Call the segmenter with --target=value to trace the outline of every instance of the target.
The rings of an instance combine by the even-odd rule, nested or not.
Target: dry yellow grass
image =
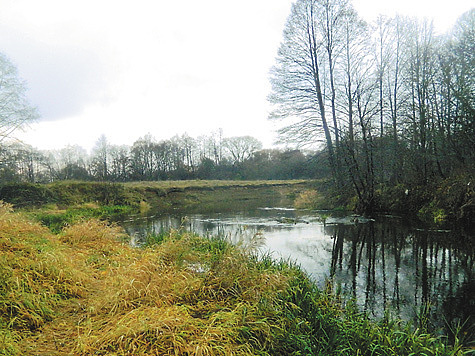
[[[78,342],[73,351],[80,354],[155,355],[252,355],[252,346],[241,339],[239,330],[261,320],[256,303],[266,294],[276,293],[278,283],[282,289],[286,283],[286,277],[263,277],[266,281],[252,276],[257,271],[250,271],[245,260],[245,256],[235,252],[225,253],[219,261],[211,261],[212,254],[203,250],[199,239],[190,235],[173,236],[162,245],[143,251],[132,250],[126,264],[110,268],[103,275],[101,285],[90,302],[88,316],[78,327]],[[206,266],[207,272],[196,271],[194,267],[197,260]]]
[[[262,326],[262,311],[256,306],[263,298],[271,301],[274,295],[285,288],[288,278],[278,272],[260,272],[250,265],[246,254],[232,248],[216,249],[211,242],[188,234],[181,235],[173,231],[165,242],[152,248],[142,249],[133,248],[124,242],[124,234],[120,228],[97,220],[90,220],[66,227],[60,235],[53,235],[45,228],[12,211],[10,206],[0,205],[1,252],[0,271],[9,277],[2,281],[2,294],[7,296],[0,305],[2,316],[0,335],[10,335],[3,339],[5,354],[70,355],[248,355],[253,354],[251,344],[270,338],[270,331]],[[258,328],[263,340],[245,340],[242,331]]]
[[[86,283],[90,277],[75,265],[63,248],[61,243],[51,236],[48,229],[31,222],[22,215],[13,213],[10,206],[2,203],[0,208],[0,337],[0,350],[4,349],[11,353],[16,350],[18,341],[26,334],[39,329],[55,318],[55,311],[61,299],[84,297],[86,293]]]

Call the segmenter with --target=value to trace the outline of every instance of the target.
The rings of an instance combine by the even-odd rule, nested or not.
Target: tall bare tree
[[[94,176],[98,179],[105,182],[109,177],[110,150],[110,146],[105,135],[103,133],[96,142],[92,152],[91,165],[91,169]]]
[[[331,133],[331,127],[327,119],[324,94],[323,71],[323,62],[326,52],[320,24],[321,20],[320,4],[314,0],[298,0],[293,5],[283,33],[283,40],[279,49],[275,65],[271,72],[272,91],[268,99],[274,106],[270,115],[270,119],[286,119],[289,123],[280,130],[281,137],[287,141],[295,142],[301,145],[311,144],[321,141],[322,132],[328,153],[329,161],[335,180],[337,176],[337,170],[334,146],[334,139]]]
[[[400,128],[399,116],[402,114],[402,108],[407,99],[402,90],[401,70],[403,66],[404,36],[404,19],[397,15],[395,18],[388,21],[390,43],[388,48],[390,53],[388,67],[386,71],[387,85],[387,98],[390,114],[392,145],[392,155],[391,159],[392,163],[391,181],[393,184],[400,181],[403,164],[400,152],[399,132]]]
[[[234,164],[238,164],[250,158],[254,152],[262,149],[262,143],[258,140],[250,136],[241,136],[237,137],[224,138],[223,145],[229,155],[230,159]]]
[[[475,8],[460,16],[454,28],[445,39],[445,46],[439,55],[441,82],[439,91],[440,99],[437,113],[439,117],[441,128],[444,132],[444,139],[441,143],[446,146],[450,160],[458,165],[470,165],[475,169],[475,49]]]
[[[26,84],[18,77],[18,73],[16,68],[5,55],[0,53],[0,144],[6,138],[11,136],[13,132],[26,124],[38,118],[38,111],[29,102],[26,93]]]
[[[408,38],[408,56],[406,70],[406,80],[411,92],[410,112],[408,114],[412,139],[411,145],[414,152],[413,160],[414,172],[417,172],[417,180],[422,184],[426,183],[432,170],[432,159],[431,152],[432,148],[433,130],[432,121],[434,117],[431,112],[433,96],[433,82],[435,78],[435,58],[434,33],[433,26],[426,21],[422,23],[413,20],[412,26],[409,28],[410,34]]]

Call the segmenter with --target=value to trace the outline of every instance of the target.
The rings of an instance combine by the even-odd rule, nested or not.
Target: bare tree
[[[110,146],[105,135],[101,135],[94,146],[92,154],[91,169],[96,178],[103,181],[107,180],[109,177]]]
[[[340,134],[339,121],[337,117],[336,104],[336,83],[337,69],[339,58],[344,51],[347,27],[348,19],[351,18],[356,21],[359,21],[356,14],[346,0],[321,0],[314,3],[318,5],[317,9],[319,14],[318,20],[321,33],[322,42],[326,52],[329,82],[329,99],[331,107],[335,146],[338,151],[340,147]],[[337,165],[339,165],[339,160],[337,156]]]
[[[26,93],[26,84],[19,79],[17,71],[15,67],[6,56],[0,53],[0,143],[6,138],[11,136],[13,132],[26,124],[38,118],[38,114],[36,108],[32,107],[27,98]]]
[[[223,145],[229,154],[232,161],[235,164],[241,163],[245,160],[250,158],[254,152],[262,149],[262,143],[256,139],[250,136],[242,136],[238,137],[234,137],[226,138],[223,141]]]
[[[26,145],[16,142],[10,142],[0,147],[0,181],[10,182],[13,181],[24,181],[32,183],[41,182],[43,183],[52,181],[55,177],[50,174],[48,158],[46,154],[28,145]]]
[[[132,171],[133,171],[134,178],[142,180],[151,180],[156,179],[157,167],[157,161],[155,157],[155,149],[156,143],[154,138],[149,134],[142,137],[135,141],[130,151]]]
[[[284,139],[303,145],[318,142],[323,136],[328,155],[330,165],[336,182],[341,185],[340,168],[338,153],[340,142],[341,130],[337,112],[336,93],[338,84],[336,83],[338,60],[343,51],[345,34],[344,27],[345,19],[352,10],[346,0],[298,0],[293,6],[284,31],[283,38],[276,60],[277,64],[273,68],[271,72],[272,91],[268,99],[275,106],[269,118],[285,119],[291,122],[279,131]],[[329,78],[329,97],[325,96],[325,78]],[[326,105],[330,107],[330,121],[327,117]]]
[[[194,171],[196,167],[199,157],[197,142],[194,138],[191,137],[186,133],[181,136],[182,137],[177,138],[177,142],[184,152],[184,160],[183,165],[190,171]]]
[[[269,96],[269,101],[275,106],[270,115],[270,119],[286,119],[291,122],[280,130],[281,137],[287,141],[295,142],[302,145],[318,142],[322,132],[329,154],[330,167],[335,171],[335,158],[332,138],[326,116],[324,100],[321,69],[322,41],[319,36],[316,19],[317,9],[315,1],[311,0],[300,0],[292,5],[292,9],[283,33],[283,40],[279,49],[275,65],[271,71],[272,92]]]
[[[400,151],[399,133],[400,127],[399,117],[402,116],[402,109],[404,104],[407,100],[406,96],[402,88],[401,71],[403,67],[404,37],[404,18],[397,16],[388,22],[389,28],[389,44],[388,48],[389,54],[389,60],[388,67],[386,71],[387,85],[387,101],[389,106],[391,127],[392,147],[392,163],[391,182],[394,184],[401,180],[401,176],[403,163]]]
[[[475,50],[475,8],[461,15],[453,29],[444,40],[444,47],[439,55],[440,71],[440,77],[439,100],[437,110],[437,115],[439,119],[439,125],[444,134],[441,143],[445,148],[453,164],[464,165],[472,165],[473,170],[475,166]]]
[[[417,174],[417,180],[422,184],[426,183],[431,171],[431,154],[433,133],[432,126],[433,115],[431,111],[433,95],[433,82],[435,78],[435,53],[433,26],[425,21],[421,24],[414,21],[409,29],[410,35],[408,38],[408,56],[405,77],[406,82],[411,92],[411,98],[410,109],[408,116],[410,123],[411,143],[411,147],[414,152],[412,163]]]
[[[131,161],[130,156],[130,150],[128,146],[122,145],[112,145],[109,150],[111,163],[110,164],[110,175],[112,180],[117,181],[125,181],[129,178],[130,170],[130,165]]]
[[[353,11],[348,11],[343,22],[343,36],[344,42],[341,65],[342,76],[340,80],[342,84],[339,95],[339,110],[346,119],[347,127],[342,145],[342,149],[339,153],[345,161],[349,179],[358,197],[359,203],[358,208],[363,211],[368,211],[373,208],[374,200],[374,189],[375,185],[374,168],[373,119],[377,110],[377,106],[374,93],[377,86],[377,78],[374,74],[374,66],[375,60],[372,54],[371,33],[367,24],[358,18],[357,14]]]
[[[222,145],[223,137],[223,129],[216,130],[218,131],[213,132],[208,136],[203,136],[199,137],[197,141],[200,148],[200,160],[207,159],[212,160],[214,164],[218,164],[222,161],[223,157],[223,149]]]
[[[62,179],[87,179],[88,175],[86,165],[87,159],[88,161],[87,152],[83,148],[77,145],[68,145],[62,149],[57,152],[53,153],[56,158],[53,158],[54,162],[52,162],[51,167],[54,167],[55,174],[57,178]]]

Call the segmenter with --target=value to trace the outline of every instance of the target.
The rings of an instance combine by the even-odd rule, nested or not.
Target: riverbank
[[[358,202],[351,187],[337,191],[330,181],[324,180],[248,181],[212,181],[190,180],[185,181],[134,182],[130,183],[63,181],[45,184],[14,183],[0,186],[0,200],[13,204],[17,208],[43,212],[39,220],[59,231],[63,225],[76,221],[77,216],[118,219],[128,214],[142,212],[152,208],[158,213],[168,213],[179,210],[183,212],[207,212],[232,210],[245,210],[265,206],[282,206],[326,210],[336,210],[358,211]],[[430,225],[449,228],[456,227],[469,227],[475,225],[475,180],[470,175],[460,175],[444,180],[431,182],[423,186],[410,186],[402,185],[377,187],[374,196],[375,213],[404,215],[412,219],[418,219]]]
[[[376,187],[373,198],[374,214],[392,214],[406,217],[411,220],[417,220],[430,226],[441,228],[465,228],[469,234],[473,236],[473,226],[475,226],[475,180],[473,176],[466,174],[459,174],[443,180],[435,180],[423,185],[405,185],[401,184],[393,186],[383,185]],[[358,200],[351,186],[340,190],[327,181],[314,181],[311,188],[300,193],[295,202],[297,207],[301,208],[333,210],[332,209],[352,211],[358,212]]]
[[[152,207],[155,213],[190,212],[219,212],[231,210],[246,210],[266,206],[293,206],[294,199],[302,192],[312,188],[313,181],[294,180],[282,181],[171,181],[124,183],[66,181],[42,184],[17,183],[0,186],[0,199],[14,206],[28,212],[36,219],[56,233],[60,232],[62,228],[86,218],[95,218],[112,221],[119,220],[130,214],[146,213]]]
[[[109,206],[120,205],[138,209],[145,204],[152,206],[159,210],[172,210],[178,207],[187,210],[199,205],[201,209],[208,209],[232,199],[236,204],[249,204],[253,207],[265,201],[272,203],[292,204],[294,197],[302,190],[310,187],[313,181],[298,180],[276,181],[208,181],[193,180],[189,181],[168,181],[124,183],[98,182],[62,181],[46,184],[14,183],[0,186],[0,200],[11,204],[18,208],[37,208],[49,205],[57,205],[59,209],[67,207],[90,203],[102,206]],[[219,205],[216,209],[220,209]]]
[[[344,306],[331,290],[319,291],[298,267],[266,257],[257,258],[251,245],[235,247],[220,239],[205,239],[176,230],[156,239],[151,237],[145,249],[132,248],[121,228],[93,219],[89,219],[67,227],[57,235],[20,213],[13,212],[9,206],[3,204],[0,208],[1,253],[0,262],[0,354],[5,355],[88,355],[93,354],[136,355],[161,354],[190,355],[285,355],[289,354],[340,355],[372,354],[377,355],[460,355],[465,354],[456,339],[454,346],[448,346],[445,339],[426,334],[422,328],[405,325],[388,317],[379,322],[371,322],[351,306]]]

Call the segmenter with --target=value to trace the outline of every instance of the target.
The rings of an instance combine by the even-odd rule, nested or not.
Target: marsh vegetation
[[[298,267],[285,261],[275,261],[268,256],[257,256],[251,245],[238,247],[220,239],[205,239],[193,234],[174,230],[144,248],[132,248],[121,228],[93,219],[89,219],[64,228],[58,235],[21,214],[13,212],[7,204],[0,208],[0,223],[2,231],[0,269],[2,274],[0,294],[0,350],[3,355],[21,355],[34,353],[40,355],[92,354],[139,355],[159,354],[200,355],[268,355],[300,353],[328,355],[333,354],[349,355],[362,354],[397,355],[421,354],[434,355],[451,355],[464,354],[458,338],[451,347],[444,338],[432,336],[417,326],[407,325],[387,317],[378,322],[369,321],[354,305],[344,306],[330,288],[318,289]]]

